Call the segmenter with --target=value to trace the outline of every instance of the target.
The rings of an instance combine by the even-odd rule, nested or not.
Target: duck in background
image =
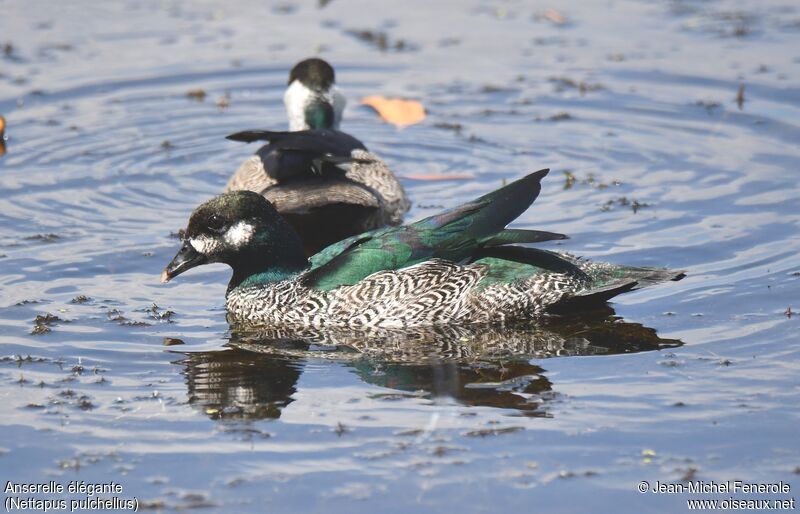
[[[289,121],[289,131],[295,131],[326,128],[335,130],[339,130],[343,111],[346,105],[346,99],[335,85],[335,72],[332,66],[323,59],[315,58],[310,58],[297,63],[289,73],[288,86],[284,94],[284,103]]]
[[[555,308],[578,310],[628,291],[667,280],[678,280],[684,276],[680,271],[596,263],[566,254],[515,245],[566,238],[557,233],[504,228],[531,205],[541,190],[540,180],[549,172],[545,169],[531,174],[489,194],[407,226],[382,228],[344,240],[307,259],[299,236],[271,204],[259,195],[245,191],[228,192],[204,203],[191,214],[182,247],[161,275],[162,283],[192,268],[206,263],[221,262],[234,268],[225,297],[229,318],[234,322],[281,327],[403,328],[428,325],[501,322],[536,318]]]
[[[322,248],[352,235],[388,225],[399,226],[410,206],[403,187],[385,163],[356,138],[338,130],[346,100],[336,87],[334,70],[325,60],[312,58],[297,63],[291,70],[284,100],[289,120],[289,132],[250,130],[229,135],[228,139],[244,142],[264,141],[268,142],[241,165],[226,185],[225,192],[244,190],[255,192],[268,199],[300,235],[307,255],[312,255]]]

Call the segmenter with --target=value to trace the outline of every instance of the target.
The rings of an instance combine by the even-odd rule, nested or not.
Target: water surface
[[[559,2],[557,17],[545,2],[409,2],[377,11],[371,2],[210,3],[178,1],[113,3],[0,1],[0,112],[8,121],[6,152],[0,159],[0,393],[3,405],[0,469],[6,481],[119,481],[126,496],[166,511],[203,507],[219,512],[530,511],[682,512],[687,495],[639,494],[639,481],[718,480],[787,481],[798,488],[798,316],[800,309],[800,125],[800,8],[790,1],[635,1]],[[433,214],[541,167],[551,167],[539,199],[516,226],[569,233],[571,240],[545,246],[612,262],[687,269],[685,280],[625,295],[600,312],[501,331],[431,332],[364,338],[310,333],[287,342],[271,334],[233,332],[224,319],[223,297],[229,271],[220,265],[192,271],[163,287],[157,276],[179,246],[174,235],[197,204],[220,191],[237,164],[256,149],[222,139],[240,129],[284,127],[282,95],[290,65],[318,52],[336,66],[338,82],[350,100],[344,126],[392,165],[414,201],[409,220]],[[411,96],[424,102],[430,115],[423,124],[397,131],[357,104],[360,97],[375,94]],[[407,177],[433,174],[474,177],[470,180],[418,181]]]

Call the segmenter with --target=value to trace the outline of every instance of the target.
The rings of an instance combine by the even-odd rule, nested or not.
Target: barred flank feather
[[[277,326],[352,327],[405,327],[451,323],[482,323],[526,319],[543,314],[548,308],[568,305],[576,307],[586,302],[602,302],[625,291],[667,280],[678,280],[683,274],[668,270],[618,267],[581,260],[583,275],[547,272],[537,273],[523,280],[493,284],[484,288],[476,287],[490,270],[486,264],[459,265],[439,259],[433,259],[404,269],[377,272],[354,285],[340,287],[330,291],[318,291],[303,285],[302,277],[266,286],[232,290],[227,300],[227,307],[232,316],[239,321]],[[589,274],[607,278],[603,285],[584,277]],[[620,274],[613,281],[606,277],[610,274]],[[559,254],[570,260],[574,257]]]

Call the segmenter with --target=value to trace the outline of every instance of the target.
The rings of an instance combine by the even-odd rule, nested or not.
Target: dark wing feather
[[[292,180],[305,179],[323,176],[340,177],[346,172],[339,166],[356,161],[363,162],[352,157],[353,150],[366,150],[365,146],[357,139],[344,132],[324,129],[302,131],[284,132],[261,130],[248,130],[229,135],[227,139],[244,142],[263,141],[270,142],[255,152],[261,160],[267,174],[280,183]]]
[[[329,290],[344,285],[352,285],[373,273],[384,270],[398,269],[434,258],[441,258],[456,262],[470,260],[476,251],[501,233],[507,224],[514,220],[531,205],[541,191],[540,180],[548,173],[546,169],[531,174],[506,186],[475,200],[407,226],[385,229],[356,244],[352,244],[331,258],[319,259],[325,262],[304,277],[305,285],[322,290]]]
[[[473,258],[475,260],[483,258],[494,258],[531,265],[551,272],[568,274],[585,279],[590,278],[575,264],[555,253],[549,251],[533,248],[517,246],[499,246],[497,247],[483,248],[476,252]]]
[[[544,231],[517,229],[505,229],[483,243],[485,247],[499,246],[502,245],[524,243],[535,243],[548,241],[569,239],[569,236],[558,233]]]
[[[267,141],[276,142],[290,134],[292,132],[280,131],[256,130],[246,130],[227,135],[226,139],[233,141],[249,143],[257,141]]]

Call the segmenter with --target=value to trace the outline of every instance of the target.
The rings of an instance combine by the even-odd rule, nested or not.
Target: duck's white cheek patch
[[[225,242],[230,245],[237,248],[247,244],[251,239],[254,232],[254,227],[244,221],[240,221],[226,231],[224,238]]]
[[[201,236],[189,239],[189,242],[194,249],[198,252],[202,254],[210,254],[214,252],[217,248],[219,243],[212,238],[205,236]]]

